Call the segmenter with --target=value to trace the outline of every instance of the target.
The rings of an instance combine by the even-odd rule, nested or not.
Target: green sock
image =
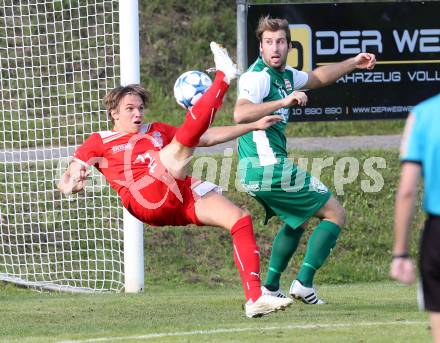
[[[297,275],[297,279],[306,287],[312,287],[315,273],[323,264],[333,248],[340,233],[340,227],[336,224],[332,222],[324,220],[314,229],[308,241],[307,248],[303,263]]]
[[[285,269],[293,254],[296,250],[299,242],[304,230],[300,227],[293,229],[285,223],[280,229],[275,237],[273,242],[271,255],[269,263],[269,268],[265,284],[268,289],[273,291],[279,289],[279,285],[281,274]]]

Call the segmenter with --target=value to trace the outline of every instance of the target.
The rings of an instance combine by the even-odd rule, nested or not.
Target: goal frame
[[[123,208],[122,217],[122,228],[121,225],[120,207],[118,207],[118,216],[119,220],[117,226],[110,225],[110,228],[118,231],[118,236],[114,240],[112,235],[110,241],[112,246],[114,241],[115,243],[116,241],[119,248],[117,251],[118,258],[111,261],[116,261],[121,265],[117,268],[107,268],[106,264],[103,269],[98,271],[102,274],[104,274],[109,271],[111,272],[117,270],[119,276],[115,278],[111,277],[110,280],[117,280],[118,286],[116,287],[104,287],[99,288],[96,284],[104,281],[108,280],[105,276],[104,280],[97,280],[92,277],[90,278],[82,276],[83,270],[77,271],[75,268],[74,272],[81,274],[80,279],[73,279],[67,278],[63,279],[59,278],[52,279],[52,272],[49,267],[49,272],[43,271],[43,267],[38,264],[41,263],[42,259],[34,263],[30,263],[25,265],[22,259],[27,263],[28,263],[28,259],[33,261],[33,257],[37,254],[43,255],[45,256],[44,265],[54,265],[57,273],[66,271],[67,274],[70,271],[69,268],[60,268],[59,264],[70,263],[71,264],[80,263],[76,260],[70,261],[67,254],[73,255],[72,250],[67,252],[65,256],[64,254],[65,252],[63,248],[62,257],[60,256],[61,254],[58,250],[58,244],[64,244],[67,242],[74,250],[73,246],[79,246],[82,242],[89,250],[89,244],[90,240],[88,236],[86,238],[83,242],[80,237],[78,239],[76,235],[74,239],[65,238],[67,239],[56,237],[59,235],[63,235],[64,231],[64,227],[63,223],[60,223],[60,217],[63,218],[63,215],[58,213],[62,210],[56,209],[54,205],[47,211],[52,211],[47,218],[53,218],[51,219],[46,219],[42,221],[35,221],[33,219],[29,222],[23,221],[28,216],[34,216],[31,218],[39,218],[37,217],[41,214],[37,212],[32,212],[32,208],[31,204],[35,206],[35,199],[40,200],[37,195],[32,199],[32,192],[39,193],[42,189],[47,191],[48,187],[50,188],[49,192],[55,191],[56,184],[54,183],[49,186],[46,185],[53,182],[53,175],[50,179],[41,181],[43,179],[38,179],[39,176],[36,176],[37,180],[36,181],[32,179],[32,183],[41,182],[45,182],[41,189],[37,186],[36,191],[30,187],[26,188],[20,188],[22,197],[18,199],[31,199],[27,205],[24,200],[19,200],[19,209],[15,210],[16,202],[12,200],[2,200],[5,204],[3,208],[5,209],[6,213],[0,213],[0,223],[1,227],[0,234],[0,244],[2,244],[0,252],[2,259],[3,257],[0,273],[0,280],[3,281],[11,282],[20,286],[43,290],[67,291],[68,292],[104,292],[112,290],[118,292],[123,290],[127,293],[137,293],[143,291],[144,287],[144,237],[143,233],[144,228],[144,224],[131,215],[125,208]],[[106,85],[112,87],[118,83],[121,85],[126,85],[135,83],[138,84],[140,83],[140,62],[139,39],[139,5],[138,0],[105,0],[101,2],[103,3],[93,4],[89,6],[99,6],[103,4],[110,4],[110,7],[114,10],[109,12],[110,13],[114,13],[115,16],[113,21],[109,21],[114,24],[114,28],[110,31],[116,35],[119,34],[119,37],[115,37],[114,43],[115,41],[114,47],[119,45],[119,49],[118,53],[110,54],[110,56],[115,56],[119,55],[119,65],[113,64],[119,67],[119,76],[116,71],[110,74],[110,79],[105,79],[112,81]],[[68,146],[64,146],[64,143],[60,143],[60,146],[57,145],[51,146],[46,150],[46,141],[39,138],[36,144],[32,139],[32,134],[30,137],[26,136],[22,140],[21,137],[23,129],[19,128],[16,134],[20,137],[18,141],[19,149],[15,150],[8,148],[16,146],[11,144],[17,142],[12,137],[11,141],[12,143],[8,145],[4,144],[4,150],[0,150],[0,162],[5,164],[4,172],[0,176],[2,176],[2,180],[0,181],[5,187],[0,188],[2,193],[4,192],[6,199],[15,199],[15,184],[20,182],[15,181],[11,187],[7,186],[6,187],[8,180],[13,179],[15,180],[15,174],[21,172],[21,167],[15,168],[15,165],[22,165],[27,163],[28,169],[31,164],[32,163],[41,161],[37,158],[35,161],[31,160],[37,156],[44,156],[42,161],[45,163],[48,161],[52,161],[48,168],[53,165],[58,161],[58,166],[50,171],[60,170],[60,167],[66,167],[67,160],[66,155],[72,155],[73,151],[73,145],[69,146],[69,139],[64,140],[66,141]],[[25,68],[23,68],[14,62],[13,64],[17,67],[12,67],[6,71],[7,75],[4,82],[2,80],[2,74],[0,74],[0,86],[4,87],[6,82],[6,89],[0,89],[0,92],[4,91],[8,93],[4,98],[0,93],[0,105],[3,105],[3,101],[10,103],[12,103],[11,98],[12,97],[21,90],[26,91],[21,84],[26,84],[27,87],[30,78],[32,82],[32,92],[28,94],[33,94],[33,98],[30,95],[29,99],[35,99],[39,100],[39,97],[43,98],[44,96],[46,97],[44,101],[48,101],[47,89],[45,94],[42,90],[43,87],[50,88],[59,86],[60,87],[66,86],[66,80],[64,84],[62,81],[55,84],[51,83],[53,78],[51,74],[47,70],[45,75],[41,71],[42,66],[48,70],[49,65],[44,65],[43,62],[39,65],[41,74],[39,77],[38,81],[37,86],[33,87],[34,83],[35,75],[32,73],[30,77],[26,74],[19,79],[15,80],[13,77],[9,77],[9,72],[16,73],[13,75],[18,75],[18,71],[14,69]],[[9,49],[8,42],[12,39],[22,40],[24,42],[26,38],[28,43],[31,39],[28,35],[34,34],[27,27],[29,21],[23,21],[23,16],[18,16],[20,17],[18,26],[16,28],[15,21],[12,29],[9,25],[10,23],[6,21],[5,22],[6,25],[3,28],[5,35],[2,41],[3,41],[5,45],[0,46],[0,49],[9,53]],[[98,242],[92,242],[96,245],[90,248],[92,252],[91,255],[87,254],[88,258],[90,255],[90,261],[79,255],[79,260],[87,264],[90,262],[91,265],[98,264],[98,261],[103,263],[107,263],[105,255],[104,260],[100,260],[101,258],[99,253],[101,248],[100,244],[105,244]],[[54,32],[48,30],[48,34],[59,37],[59,35],[63,35],[64,38],[64,32],[70,32],[73,28],[73,24],[69,21],[79,20],[83,18],[79,13],[77,17],[72,17],[65,20],[64,17],[57,22],[62,22],[62,27],[58,32],[56,28]],[[22,13],[22,6],[36,6],[46,6],[46,3],[42,4],[37,1],[33,0],[27,0],[22,3],[15,5],[13,1],[9,2],[6,2],[3,8],[11,10],[14,14],[16,10]],[[11,118],[13,122],[18,120],[19,116],[12,115],[13,111],[27,112],[27,107],[20,107],[20,105],[13,105],[16,107],[11,107],[5,106],[5,116],[2,118]],[[55,56],[55,60],[60,52],[55,51],[55,53],[51,52],[47,52],[46,55],[38,53],[34,54],[30,53],[27,53],[28,58],[32,59],[35,58],[39,59],[44,58],[49,61],[49,56]],[[5,142],[9,142],[8,141],[8,137],[11,138],[13,134],[8,132],[8,128],[12,127],[13,123],[5,123],[2,127],[0,134],[3,135]],[[56,232],[46,231],[40,233],[39,229],[40,223],[44,223],[41,225],[51,224],[56,225]],[[49,3],[58,9],[54,9],[54,14],[61,7],[63,9],[64,4],[69,4],[68,10],[70,10],[70,6],[71,2],[64,2],[66,1],[59,2],[59,0],[53,0],[53,3]],[[66,120],[62,115],[70,114],[70,112],[64,110],[64,112],[58,107],[54,112],[59,121]],[[25,61],[21,54],[16,54],[9,58],[4,60],[8,63],[10,61]],[[53,93],[50,91],[49,97],[54,97],[54,104],[51,103],[48,112],[57,104],[60,106],[56,96],[61,93]],[[42,245],[49,246],[49,245],[55,249],[55,252],[51,251],[49,252],[45,250],[37,248],[34,256],[34,246],[44,246]],[[65,123],[62,125],[68,125],[75,128],[75,136],[72,138],[75,140],[75,144],[77,144],[76,139],[77,135],[76,130],[77,125],[81,125],[81,122],[76,121],[69,124]],[[86,230],[96,231],[101,230],[99,224],[94,226],[93,225],[92,229],[88,223],[85,227]],[[90,58],[82,60],[80,60],[79,64],[82,65],[83,62],[87,64],[90,61],[95,58],[96,60],[96,55],[86,55]],[[99,208],[100,205],[95,206],[91,210],[96,216],[92,217],[101,220],[106,217],[104,216],[99,217],[99,213],[95,213],[95,208]],[[43,235],[50,233],[53,241],[42,241]],[[83,285],[82,280],[91,280],[93,284],[95,281],[95,286]],[[9,31],[18,30],[13,32],[24,32],[25,28],[29,33],[22,34],[17,33],[17,35],[9,35]],[[59,63],[63,66],[67,66],[67,63],[73,63],[71,61],[63,58]],[[10,226],[17,231],[15,232],[12,230],[11,238],[4,233],[4,229],[9,233]],[[54,138],[50,134],[50,142],[53,143],[52,139],[60,139],[60,137],[66,137],[66,134],[61,135],[59,136],[54,136]],[[42,132],[48,128],[43,125],[42,127],[35,126],[38,124],[33,124],[38,130]],[[56,73],[55,78],[61,76],[66,76],[67,72],[62,72]],[[84,228],[80,226],[79,221],[75,216],[76,223],[75,228],[79,229]],[[31,107],[32,110],[47,108],[47,105],[40,105],[44,107]],[[89,132],[88,126],[84,131],[79,131],[83,134],[90,134],[93,132]],[[42,83],[43,76],[49,80],[49,85]],[[6,166],[7,162],[13,165],[11,173]],[[31,122],[34,117],[40,120],[41,118],[37,117],[36,114],[32,114],[29,118],[32,118],[28,121]],[[25,43],[20,43],[18,47],[24,51]],[[86,274],[90,271],[94,272],[95,271],[92,266],[90,269],[85,269]],[[37,223],[36,232],[32,227],[32,222]],[[32,265],[32,272],[27,273],[27,267]],[[56,70],[58,71],[58,64],[52,64],[50,68],[57,68]],[[27,237],[25,241],[19,240],[17,239],[22,236],[26,236]],[[114,202],[110,201],[112,209],[117,208]],[[84,5],[80,2],[78,2],[78,8],[82,6],[88,7],[88,4]],[[65,21],[69,23],[68,29],[65,29],[64,25]],[[48,255],[55,255],[55,260],[49,259]],[[34,278],[35,274],[44,275],[40,278]],[[102,12],[92,12],[94,13],[104,14],[108,13],[105,10]],[[30,51],[35,51],[28,45],[25,47]],[[97,202],[102,205],[105,202],[101,201],[104,198],[98,198],[101,200]],[[66,227],[66,231],[72,228],[69,223]],[[47,171],[45,166],[42,172],[44,176]],[[120,236],[121,230],[123,233],[123,244],[122,244],[121,235]],[[96,81],[95,79],[91,78],[89,73],[88,80]],[[90,46],[90,52],[94,46],[92,45],[87,45],[88,49]],[[12,156],[19,156],[17,162]],[[96,89],[100,92],[104,90],[101,87]],[[85,103],[83,97],[82,100],[78,102],[81,104]],[[53,126],[48,126],[49,131],[53,130]],[[53,119],[51,112],[48,121]],[[74,80],[72,84],[76,82],[80,84],[81,78],[80,81]],[[21,220],[13,220],[13,218],[18,218],[19,215]],[[104,68],[106,68],[108,64],[104,61]],[[63,130],[67,130],[67,126],[62,126]],[[21,85],[14,89],[14,84]],[[4,214],[6,219],[3,223],[2,220]],[[37,15],[42,15],[38,9],[37,11]],[[116,24],[119,26],[119,32],[117,32]],[[38,34],[33,36],[38,38],[35,39],[40,39]],[[35,149],[31,143],[29,146],[29,141],[30,142],[35,144]],[[21,104],[21,102],[17,101],[13,104]],[[106,246],[102,246],[102,250],[106,250]],[[77,285],[76,281],[81,281],[79,286]],[[80,94],[82,95],[85,91],[82,89]],[[29,256],[27,250],[32,250]],[[34,271],[34,266],[39,271],[37,272]],[[5,243],[3,244],[3,238],[6,237]],[[29,16],[30,14],[25,12],[25,16]],[[69,230],[68,237],[72,237]],[[47,43],[49,47],[51,42],[48,38],[49,43]],[[23,127],[29,128],[26,123]],[[106,237],[102,239],[103,243],[107,238]],[[73,46],[72,42],[68,41],[70,45]],[[9,210],[13,205],[14,210]],[[55,27],[55,23],[49,23]],[[15,45],[12,45],[12,49],[14,49]],[[28,100],[28,96],[23,99]],[[22,180],[21,175],[18,180]],[[70,106],[74,106],[69,103],[67,104]],[[107,31],[104,31],[104,34],[107,34]],[[82,66],[80,72],[83,72]],[[95,100],[100,97],[95,97],[94,102]],[[121,244],[123,245],[123,249],[121,249]],[[68,133],[67,132],[67,137],[70,137]],[[82,246],[79,250],[84,249]],[[75,28],[75,29],[79,31],[79,28]],[[51,49],[55,49],[52,45]],[[90,109],[90,113],[94,110]],[[7,177],[11,174],[11,178]],[[57,214],[53,213],[57,210]],[[61,231],[59,231],[59,227],[61,227]],[[28,248],[26,245],[30,243]],[[93,258],[97,258],[96,262]],[[87,30],[90,27],[86,26]],[[8,85],[7,82],[12,82]],[[42,141],[44,143],[37,143]],[[123,259],[121,255],[122,250]],[[72,2],[76,5],[75,1]],[[19,6],[17,10],[17,7],[12,6]],[[63,38],[62,42],[65,43]],[[75,51],[80,54],[81,52]],[[34,133],[35,137],[38,136]],[[74,230],[71,231],[75,234]],[[84,71],[88,71],[85,68]],[[81,112],[81,116],[84,112]],[[48,157],[45,157],[47,153]],[[71,245],[70,242],[74,242]],[[5,262],[7,258],[8,262]],[[119,22],[116,21],[118,18]],[[108,56],[107,52],[105,55]],[[48,200],[51,201],[56,201],[54,200]],[[82,43],[77,43],[80,45]],[[114,46],[110,44],[109,46]],[[13,190],[11,193],[11,188]],[[51,198],[58,200],[56,198]],[[65,222],[62,218],[61,220]],[[115,12],[118,11],[118,14]],[[116,40],[119,39],[119,42]],[[74,113],[77,115],[77,112]],[[17,257],[17,260],[14,259]],[[18,273],[15,271],[18,270]],[[79,25],[80,27],[83,25]],[[98,107],[100,108],[100,104]],[[2,109],[4,107],[0,107]],[[99,123],[102,121],[98,121]],[[78,141],[79,143],[82,141]],[[91,194],[95,194],[94,192]],[[69,201],[73,199],[67,200]],[[66,279],[68,282],[66,283]],[[44,132],[43,137],[44,139]],[[35,100],[34,103],[35,106]],[[44,205],[44,199],[43,202]]]
[[[140,64],[139,41],[139,23],[138,0],[120,0],[119,5],[120,39],[120,71],[121,85],[126,85],[134,83],[140,84]],[[133,216],[124,208],[123,218],[124,224],[124,260],[125,292],[130,293],[136,293],[144,290],[144,253],[143,230],[143,223]]]

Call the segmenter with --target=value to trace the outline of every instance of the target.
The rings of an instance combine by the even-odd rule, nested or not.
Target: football
[[[179,105],[186,109],[188,109],[194,105],[212,84],[212,82],[208,75],[202,72],[198,71],[187,71],[178,77],[174,85],[174,95],[176,100]]]

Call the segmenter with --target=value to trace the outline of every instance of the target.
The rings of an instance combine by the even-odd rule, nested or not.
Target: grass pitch
[[[259,319],[247,319],[241,307],[243,300],[242,291],[239,287],[195,288],[152,287],[138,295],[116,294],[88,295],[48,293],[39,293],[3,284],[0,288],[0,301],[2,305],[2,313],[0,321],[0,340],[7,342],[236,342],[388,342],[429,342],[430,336],[427,315],[417,310],[416,303],[415,287],[406,287],[391,282],[333,285],[319,286],[320,295],[329,302],[322,306],[311,306],[297,302],[285,311],[272,314]]]

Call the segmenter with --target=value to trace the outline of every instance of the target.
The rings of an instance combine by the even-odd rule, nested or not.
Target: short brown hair
[[[261,42],[262,40],[262,36],[265,31],[272,31],[272,32],[280,30],[284,30],[286,34],[287,43],[290,44],[291,40],[291,36],[288,22],[286,19],[276,18],[271,18],[268,14],[267,16],[261,17],[260,18],[257,29],[256,30],[256,35],[259,41]]]
[[[150,92],[138,84],[131,84],[126,86],[119,86],[113,89],[106,94],[103,100],[107,111],[108,116],[113,120],[111,113],[113,110],[117,109],[122,99],[127,95],[138,95],[141,99],[144,105],[147,106],[151,100],[151,96]]]

